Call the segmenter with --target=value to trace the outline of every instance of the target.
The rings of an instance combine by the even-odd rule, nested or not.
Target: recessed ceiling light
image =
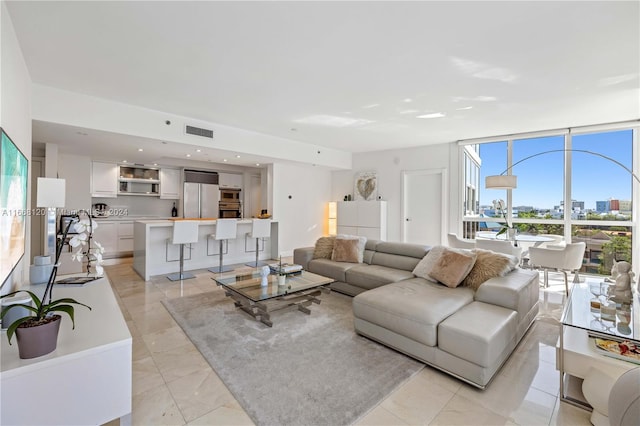
[[[417,118],[440,118],[445,117],[445,114],[438,112],[437,113],[433,113],[421,115],[416,117]]]
[[[225,157],[225,159],[223,159],[223,162],[227,162],[228,161]]]
[[[458,108],[455,110],[469,110],[473,108],[473,106],[468,106],[464,107]]]
[[[405,98],[403,101],[403,102],[408,103],[412,102],[412,99],[410,98]]]
[[[241,156],[239,155],[234,156],[237,158],[241,158]]]
[[[127,160],[122,160],[123,163],[127,163]]]
[[[297,131],[297,128],[291,128],[290,131],[295,132]]]
[[[186,157],[191,157],[191,154],[186,154]]]
[[[139,152],[143,152],[143,149],[141,148],[138,149]]]
[[[153,163],[154,166],[158,166],[158,163]]]
[[[196,149],[196,152],[201,152],[201,149]]]
[[[260,163],[256,163],[256,166],[260,166]]]

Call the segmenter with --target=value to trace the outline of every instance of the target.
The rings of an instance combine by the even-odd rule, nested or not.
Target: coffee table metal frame
[[[284,286],[278,286],[277,275],[268,275],[266,287],[262,285],[262,278],[258,272],[234,274],[211,278],[220,286],[224,288],[226,296],[232,298],[236,307],[242,310],[269,327],[274,326],[271,317],[272,312],[296,309],[308,315],[311,313],[309,306],[313,303],[320,304],[319,296],[323,293],[329,293],[330,289],[326,285],[332,283],[333,279],[305,271],[299,274],[287,276]]]

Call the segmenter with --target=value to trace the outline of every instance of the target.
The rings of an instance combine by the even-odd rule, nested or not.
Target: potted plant
[[[48,283],[41,298],[33,292],[28,290],[20,290],[6,294],[2,298],[11,296],[21,293],[27,293],[30,297],[33,304],[14,304],[3,307],[0,315],[3,319],[10,310],[20,307],[31,312],[31,315],[16,319],[7,329],[7,337],[10,345],[14,333],[18,341],[19,354],[20,358],[26,359],[38,357],[52,352],[57,347],[57,338],[61,320],[61,316],[55,312],[63,312],[69,315],[72,321],[72,328],[75,328],[74,311],[74,305],[84,306],[91,310],[89,306],[70,298],[53,299],[52,291],[56,276],[60,255],[70,227],[70,221],[56,247],[56,259]],[[93,227],[91,223],[92,219],[89,214],[89,227],[81,225],[82,221],[74,225],[79,233],[84,233],[86,237],[79,237],[83,242],[90,241]],[[88,257],[89,267],[91,263],[91,251],[89,247],[84,254]],[[101,260],[101,252],[96,262],[98,268]],[[83,246],[82,242],[77,244]],[[102,271],[100,266],[100,275]]]

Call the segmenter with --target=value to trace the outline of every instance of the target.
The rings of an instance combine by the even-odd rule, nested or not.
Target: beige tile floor
[[[159,301],[210,291],[221,291],[211,279],[214,275],[206,270],[196,271],[196,278],[181,282],[171,282],[161,275],[145,283],[133,270],[129,259],[107,267],[107,272],[133,339],[133,380],[132,423],[138,425],[241,425],[253,423],[223,383],[168,313]],[[487,389],[480,391],[428,366],[390,395],[375,408],[358,421],[357,425],[589,425],[589,413],[558,401],[559,376],[555,368],[555,345],[558,335],[558,327],[538,320]],[[541,314],[558,317],[564,301],[564,288],[560,275],[550,274],[550,287],[540,290]]]

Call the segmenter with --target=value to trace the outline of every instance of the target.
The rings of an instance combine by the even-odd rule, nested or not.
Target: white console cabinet
[[[75,330],[68,315],[63,314],[56,349],[50,354],[31,359],[20,359],[15,338],[12,345],[8,344],[5,330],[1,335],[1,372],[0,377],[1,395],[0,425],[99,425],[120,418],[120,424],[131,424],[132,390],[132,338],[107,278],[105,277],[81,287],[55,286],[54,298],[73,298],[92,307],[92,311],[80,306],[75,308]],[[45,285],[27,287],[32,291],[42,294]]]
[[[346,234],[362,236],[371,239],[386,241],[387,237],[387,201],[339,201],[337,204],[337,228],[338,234]]]

